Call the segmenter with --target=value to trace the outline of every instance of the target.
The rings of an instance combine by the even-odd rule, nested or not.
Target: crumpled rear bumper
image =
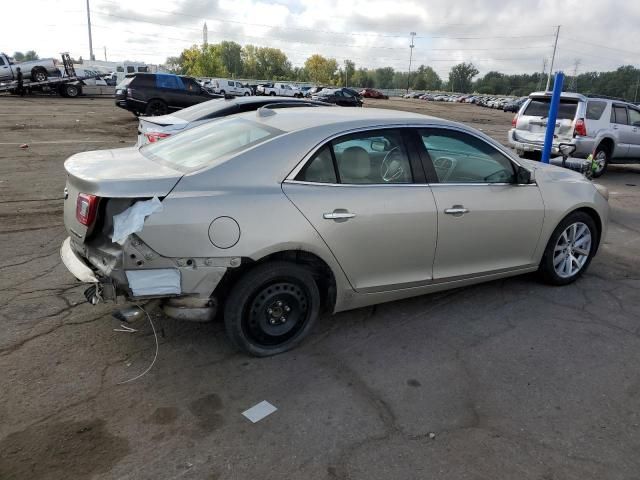
[[[62,244],[60,251],[61,258],[64,264],[71,274],[75,276],[80,281],[86,283],[98,283],[99,281],[92,269],[88,267],[72,249],[70,243],[70,237],[67,237]]]

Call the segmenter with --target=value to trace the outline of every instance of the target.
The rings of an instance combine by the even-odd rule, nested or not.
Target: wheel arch
[[[318,255],[307,250],[297,249],[283,249],[265,255],[257,259],[246,257],[242,257],[241,263],[239,267],[233,269],[229,269],[216,289],[220,299],[227,298],[230,290],[241,277],[245,275],[258,266],[271,262],[280,261],[284,261],[299,265],[304,265],[310,269],[321,293],[321,302],[324,309],[333,312],[336,306],[337,284],[336,276],[333,270],[326,261]]]
[[[564,218],[569,215],[575,212],[583,212],[590,216],[596,225],[598,237],[596,244],[596,251],[593,253],[596,253],[600,245],[603,229],[603,223],[601,218],[597,211],[593,208],[589,206],[582,206],[568,213]]]
[[[608,150],[610,157],[611,155],[612,157],[615,152],[615,141],[612,137],[605,136],[598,141],[596,146],[594,150],[594,154],[601,146],[606,148]]]

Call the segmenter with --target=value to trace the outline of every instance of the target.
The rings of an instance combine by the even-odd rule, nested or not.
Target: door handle
[[[469,212],[469,210],[460,205],[455,205],[452,207],[444,210],[444,213],[447,214],[457,216],[461,216]]]
[[[323,216],[324,219],[337,220],[344,220],[352,218],[356,216],[356,215],[357,214],[344,211],[333,211],[335,212],[328,213],[324,213]]]
[[[612,128],[615,130],[619,129],[618,128],[618,126],[614,124]]]

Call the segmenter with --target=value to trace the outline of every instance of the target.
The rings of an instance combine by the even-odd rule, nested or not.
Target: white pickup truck
[[[16,68],[20,67],[22,73],[25,80],[30,79],[34,82],[41,82],[46,81],[48,77],[59,77],[60,73],[53,59],[49,58],[15,63],[12,58],[3,53],[0,53],[0,82],[9,82],[15,80],[17,75]]]
[[[301,90],[288,84],[280,83],[275,83],[271,84],[260,85],[256,88],[259,95],[284,96],[302,98],[304,95]]]

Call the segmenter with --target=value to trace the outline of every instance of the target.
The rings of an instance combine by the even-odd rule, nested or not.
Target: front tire
[[[234,347],[253,356],[264,357],[279,354],[296,346],[309,333],[316,321],[320,310],[320,295],[318,287],[309,269],[303,266],[287,262],[269,262],[250,270],[236,283],[226,301],[224,312],[224,320],[227,334]]]
[[[545,282],[554,285],[566,285],[573,282],[586,271],[596,251],[599,239],[599,235],[593,218],[584,212],[578,211],[570,214],[561,221],[554,231],[549,240],[539,267],[539,273]]]
[[[271,96],[276,96],[276,93],[273,91],[268,94]]]

